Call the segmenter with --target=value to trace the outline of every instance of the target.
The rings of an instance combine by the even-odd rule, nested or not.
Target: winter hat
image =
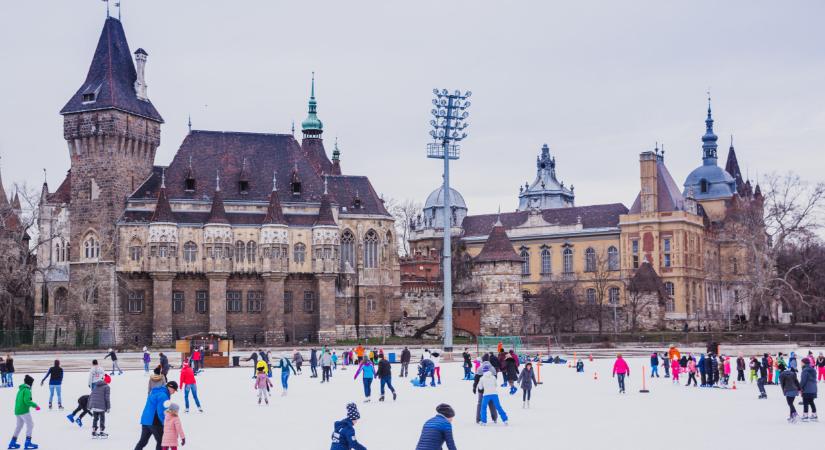
[[[31,387],[34,381],[34,378],[27,374],[24,378],[24,383],[29,386]]]
[[[169,411],[172,412],[177,413],[180,409],[179,405],[169,400],[166,400],[163,404],[164,408]]]
[[[453,409],[450,405],[444,403],[440,404],[435,408],[437,413],[442,415],[447,418],[451,418],[455,416],[455,413]]]
[[[105,374],[103,378],[103,380],[105,384],[109,384],[111,383],[111,379],[110,375],[106,374]]]
[[[175,390],[175,391],[179,390],[179,387],[177,382],[173,381],[170,381],[165,385],[169,388],[171,388]]]
[[[147,347],[144,346],[142,350],[144,351],[142,352],[146,352],[147,351]]]
[[[108,351],[110,353],[114,350],[111,348],[109,348]]]
[[[347,418],[353,421],[361,419],[360,418],[360,414],[355,403],[350,403],[346,405],[347,413]]]

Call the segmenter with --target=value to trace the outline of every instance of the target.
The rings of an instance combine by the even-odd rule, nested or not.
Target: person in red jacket
[[[203,355],[202,351],[202,347],[194,350],[191,355],[191,362],[193,370],[196,375],[202,368],[202,359]]]
[[[630,373],[629,367],[625,360],[623,359],[621,354],[617,354],[617,357],[613,367],[613,377],[618,378],[619,390],[620,393],[625,393],[625,377],[629,377]]]
[[[186,363],[184,363],[181,369],[180,375],[179,384],[184,389],[185,407],[185,412],[189,413],[189,394],[191,393],[199,412],[203,412],[198,396],[196,380],[193,369]]]

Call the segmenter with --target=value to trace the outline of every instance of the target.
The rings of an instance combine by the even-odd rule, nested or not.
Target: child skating
[[[794,405],[795,399],[800,393],[800,384],[796,377],[795,372],[790,369],[786,369],[784,363],[779,363],[778,368],[781,372],[779,378],[779,383],[789,407],[789,412],[788,423],[794,423],[797,421],[798,415]]]
[[[266,405],[269,405],[270,390],[273,386],[269,378],[262,368],[258,368],[258,370],[254,386],[256,390],[259,405],[264,401]]]
[[[800,383],[800,389],[802,393],[803,405],[803,421],[818,421],[814,400],[817,396],[817,373],[812,364],[812,358],[803,358],[802,363],[803,367],[801,372]],[[808,415],[809,406],[811,410],[811,416]]]
[[[354,427],[360,418],[360,414],[355,403],[350,403],[346,406],[347,412],[346,418],[335,422],[333,432],[331,436],[331,445],[330,450],[366,450],[366,447],[362,445],[356,440]]]
[[[671,366],[672,380],[673,384],[679,384],[679,378],[681,367],[678,360],[674,358],[671,362]]]
[[[523,408],[529,408],[530,406],[531,393],[533,386],[537,385],[531,362],[527,362],[524,368],[521,372],[518,380],[523,393]]]
[[[617,354],[617,358],[615,362],[614,362],[612,374],[618,379],[619,393],[625,394],[625,376],[629,377],[630,370],[625,360],[623,359],[621,354]],[[674,359],[674,361],[678,364],[678,360]]]
[[[32,399],[31,389],[34,379],[27,374],[24,378],[24,383],[19,386],[18,392],[16,398],[14,411],[16,419],[16,425],[14,433],[9,444],[8,449],[19,449],[18,437],[24,425],[26,428],[26,436],[24,446],[25,449],[36,449],[40,447],[32,442],[32,433],[34,425],[30,410],[33,408],[38,412],[40,408]]]
[[[179,405],[170,401],[166,401],[163,406],[166,408],[161,445],[162,450],[177,450],[179,441],[181,446],[185,446],[186,439],[179,415]]]
[[[93,417],[93,426],[92,439],[103,438],[108,438],[108,434],[105,432],[106,424],[105,426],[106,414],[111,410],[110,393],[110,386],[111,378],[109,375],[105,375],[103,380],[97,382],[94,388],[89,395],[88,404],[88,408]]]

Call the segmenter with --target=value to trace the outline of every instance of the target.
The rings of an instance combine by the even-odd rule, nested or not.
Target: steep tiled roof
[[[270,199],[266,214],[263,219],[263,224],[286,224],[286,222],[280,203],[278,192],[273,190],[270,195]]]
[[[153,222],[169,222],[174,223],[174,217],[166,193],[165,187],[162,187],[159,192],[155,208],[151,220]]]
[[[658,211],[662,212],[677,211],[684,210],[684,198],[681,191],[666,167],[662,159],[657,162],[657,195]],[[641,202],[640,195],[638,195],[629,211],[630,214],[639,214],[641,211]]]
[[[59,113],[64,114],[113,108],[148,118],[160,122],[164,121],[150,101],[138,99],[134,87],[137,75],[123,27],[119,20],[110,17],[106,19],[85,81]],[[84,94],[94,94],[96,99],[92,102],[84,102]]]
[[[205,223],[212,224],[226,224],[230,223],[227,218],[224,205],[222,193],[220,189],[216,189],[213,195],[211,208],[209,214]]]
[[[619,216],[627,213],[627,209],[623,204],[614,204],[594,205],[578,207],[546,209],[541,211],[544,220],[549,223],[565,226],[576,224],[580,217],[583,228],[602,228],[617,227],[619,222]],[[526,211],[505,213],[468,216],[464,218],[462,225],[465,237],[483,236],[488,234],[499,216],[505,229],[515,228],[527,222],[530,212]]]
[[[256,226],[262,224],[266,215],[262,213],[240,213],[228,212],[224,214],[227,222],[232,225],[249,225]],[[173,211],[174,223],[185,224],[204,224],[208,223],[210,212],[200,211]],[[318,217],[313,214],[284,214],[284,224],[289,226],[304,227],[312,227]],[[121,219],[124,223],[150,223],[153,211],[141,210],[127,210],[123,215]]]
[[[632,292],[655,292],[659,295],[660,301],[667,297],[667,292],[661,278],[659,276],[649,262],[645,261],[640,266],[629,282],[628,290]]]
[[[322,197],[318,216],[314,224],[314,225],[319,226],[323,226],[328,225],[335,226],[336,224],[331,208],[330,200],[329,195],[325,193]]]
[[[56,203],[70,203],[71,197],[71,170],[68,170],[66,176],[63,181],[55,192],[49,194],[47,198],[49,202]]]
[[[309,156],[291,134],[280,134],[201,131],[193,130],[185,139],[166,171],[166,183],[169,199],[211,199],[216,170],[220,170],[222,182],[222,195],[226,201],[269,201],[272,190],[272,173],[277,175],[278,193],[281,204],[296,203],[317,203],[321,201],[323,189],[322,165],[311,161],[319,155]],[[331,203],[338,205],[348,213],[389,215],[367,177],[343,175],[330,175],[326,172]],[[155,199],[161,183],[161,170],[157,167],[150,177],[132,195],[131,199]],[[239,184],[244,157],[247,161],[248,189],[246,193],[240,193]],[[189,170],[190,155],[195,178],[195,191],[185,191],[185,180]],[[290,175],[296,166],[302,189],[297,196],[292,193]],[[315,151],[321,143],[321,139],[314,139]],[[360,199],[360,208],[355,208],[356,197]]]
[[[507,261],[522,262],[521,258],[514,250],[512,244],[507,235],[504,226],[500,223],[496,223],[493,227],[480,253],[474,259],[475,263]]]

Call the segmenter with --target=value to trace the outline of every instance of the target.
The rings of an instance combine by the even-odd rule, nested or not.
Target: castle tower
[[[72,264],[69,282],[69,311],[78,310],[81,301],[88,300],[91,288],[95,301],[87,318],[79,321],[89,331],[100,329],[102,342],[120,341],[116,316],[117,290],[114,285],[114,263],[116,252],[115,225],[125,209],[125,199],[136,187],[147,179],[152,170],[155,153],[160,141],[160,129],[163,119],[146,96],[146,83],[143,76],[147,53],[140,48],[136,53],[140,71],[136,70],[121,21],[109,16],[105,22],[85,81],[60,111],[64,119],[64,135],[70,155],[72,180],[69,210],[71,218],[70,239],[73,250],[70,256]]]
[[[307,117],[301,122],[303,138],[301,144],[302,149],[306,156],[309,163],[318,175],[335,173],[334,165],[327,156],[323,144],[322,134],[323,132],[323,124],[317,115],[317,103],[315,95],[315,87],[314,72],[313,72],[311,84],[311,91],[308,103],[308,110]]]

